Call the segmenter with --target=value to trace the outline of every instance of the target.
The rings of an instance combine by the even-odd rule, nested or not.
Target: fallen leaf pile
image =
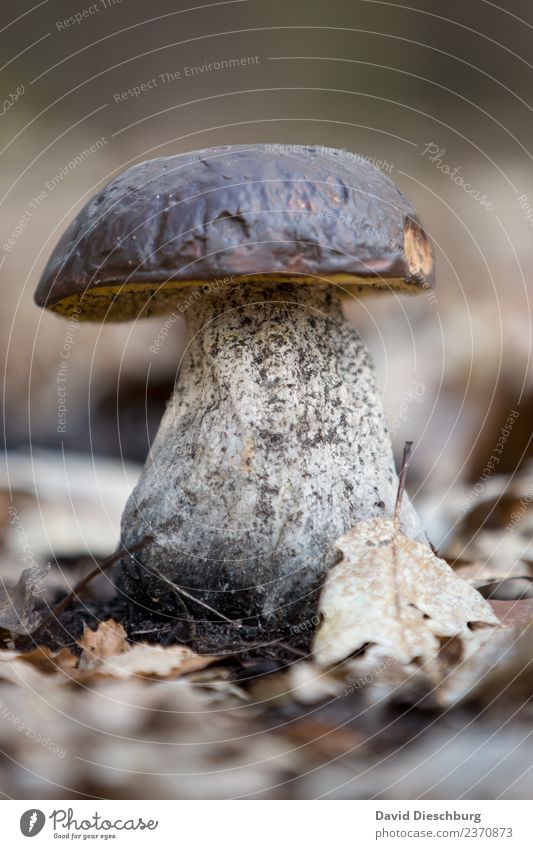
[[[533,597],[533,473],[530,467],[511,482],[501,476],[492,482],[488,489],[458,523],[446,547],[446,559],[453,564],[456,573],[472,584],[487,598],[505,600]]]
[[[219,658],[211,655],[197,655],[189,647],[178,645],[165,646],[140,642],[133,645],[129,643],[123,626],[112,619],[100,623],[95,631],[86,627],[76,646],[82,651],[79,655],[65,648],[56,653],[40,646],[30,652],[19,654],[11,652],[5,659],[11,661],[16,659],[18,664],[28,664],[44,674],[62,673],[70,680],[92,682],[102,677],[120,679],[136,678],[150,680],[162,680],[170,677],[175,678],[207,667]]]

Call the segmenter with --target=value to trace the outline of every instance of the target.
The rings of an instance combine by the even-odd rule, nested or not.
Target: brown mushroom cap
[[[230,277],[234,283],[269,278],[305,283],[332,281],[348,291],[361,291],[368,286],[418,292],[432,287],[434,253],[413,207],[391,180],[362,157],[331,148],[309,147],[295,153],[292,145],[253,145],[219,147],[146,161],[123,172],[87,203],[63,235],[46,265],[35,294],[37,305],[85,320],[122,320],[168,312],[176,303],[178,290]]]

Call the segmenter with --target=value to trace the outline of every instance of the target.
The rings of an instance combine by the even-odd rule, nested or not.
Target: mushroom
[[[317,591],[338,555],[334,541],[358,521],[393,514],[398,482],[374,370],[367,348],[342,311],[343,296],[377,290],[421,293],[433,284],[433,251],[414,209],[391,180],[365,160],[334,149],[309,147],[295,154],[288,146],[254,144],[214,148],[142,162],[115,178],[81,210],[53,252],[36,291],[36,304],[80,320],[122,321],[168,313],[183,314],[188,324],[188,343],[179,367],[179,378],[141,476],[122,514],[122,544],[128,548],[148,534],[153,539],[142,552],[124,562],[119,587],[139,604],[181,616],[176,589],[228,617],[251,621],[277,633],[315,610]],[[401,520],[405,534],[424,540],[421,522],[405,497]]]

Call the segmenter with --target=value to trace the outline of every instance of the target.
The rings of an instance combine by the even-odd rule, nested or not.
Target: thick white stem
[[[339,298],[333,285],[260,284],[227,287],[217,293],[201,294],[186,312],[190,337],[174,394],[163,418],[143,474],[125,509],[122,526],[123,544],[132,544],[150,532],[156,541],[137,557],[139,568],[125,572],[124,590],[155,608],[174,598],[167,585],[154,583],[152,572],[158,572],[232,618],[260,617],[279,625],[316,604],[316,591],[337,555],[333,542],[359,520],[393,514],[398,482],[369,352],[352,325],[343,316]],[[409,536],[423,538],[417,516],[406,496],[402,513],[402,527]]]

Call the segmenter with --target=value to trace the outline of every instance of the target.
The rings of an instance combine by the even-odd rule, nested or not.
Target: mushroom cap
[[[434,262],[431,244],[411,203],[390,179],[364,157],[331,148],[272,144],[254,144],[218,147],[149,160],[128,169],[108,183],[101,192],[90,199],[65,232],[46,265],[35,294],[36,304],[68,316],[74,314],[81,320],[124,320],[171,311],[185,287],[203,286],[221,279],[237,284],[271,278],[306,284],[334,282],[348,292],[392,288],[415,293],[432,287]]]

